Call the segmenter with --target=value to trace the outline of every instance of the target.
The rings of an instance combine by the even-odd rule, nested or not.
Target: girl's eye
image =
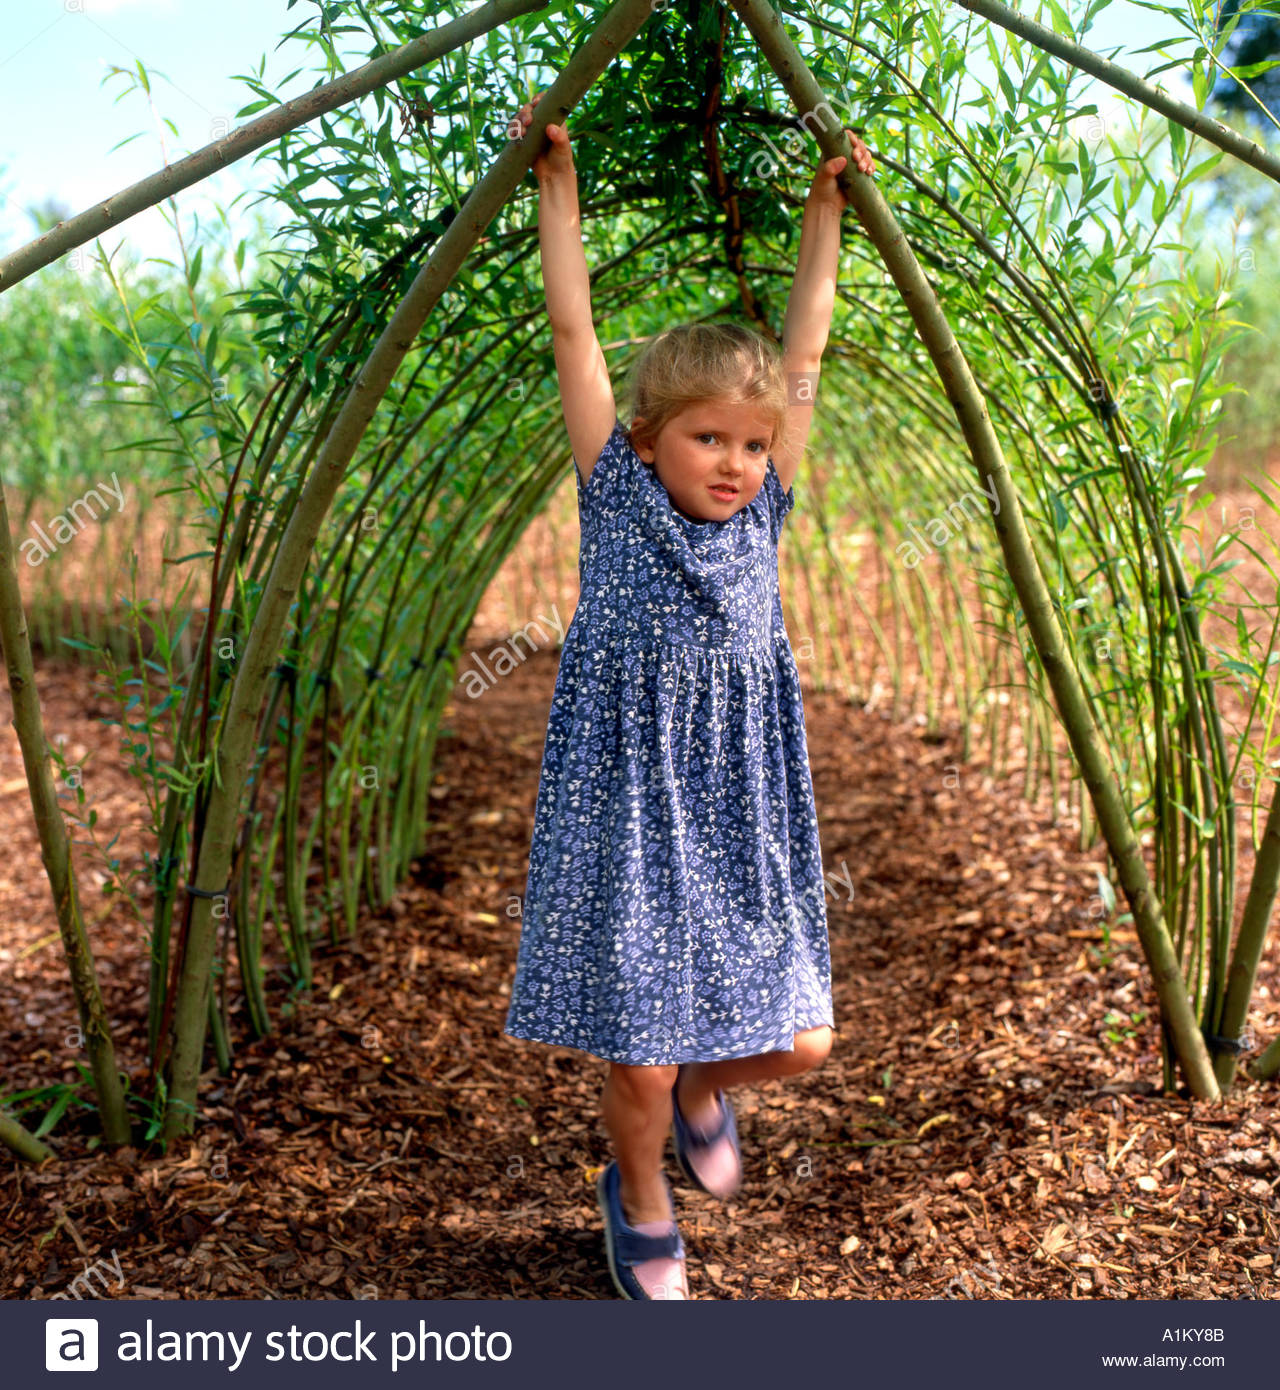
[[[763,452],[767,453],[767,445],[754,441],[748,446],[756,450],[757,453]],[[714,433],[705,432],[694,437],[699,442],[706,440],[715,439]]]

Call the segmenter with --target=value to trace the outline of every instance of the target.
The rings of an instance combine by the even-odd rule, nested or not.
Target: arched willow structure
[[[1207,646],[1200,619],[1223,585],[1223,563],[1189,572],[1178,537],[1223,390],[1213,375],[1230,336],[1229,293],[1146,284],[1174,247],[1187,188],[1230,152],[1276,179],[1280,166],[1260,147],[1081,48],[1069,15],[1050,0],[1051,29],[984,0],[942,4],[671,4],[434,6],[432,30],[397,3],[326,3],[312,40],[338,70],[332,30],[363,30],[382,57],[284,107],[260,88],[256,120],[0,262],[0,291],[112,223],[275,140],[281,199],[305,243],[239,305],[254,331],[234,341],[175,331],[170,352],[145,364],[202,493],[220,499],[203,575],[205,627],[180,687],[181,712],[154,862],[150,1053],[168,1136],[191,1129],[207,1039],[224,1070],[232,1064],[224,982],[237,969],[251,1029],[272,1027],[261,967],[265,932],[278,932],[298,985],[310,984],[313,943],[353,933],[362,903],[384,906],[425,844],[435,738],[480,596],[569,466],[539,279],[528,170],[548,123],[571,115],[596,322],[616,377],[664,323],[733,312],[778,337],[800,206],[816,157],[844,153],[843,124],[861,131],[879,163],[875,181],[845,168],[852,211],[814,433],[828,467],[805,501],[816,526],[810,578],[851,621],[829,640],[831,668],[856,673],[859,641],[889,657],[913,646],[926,681],[908,696],[936,716],[947,693],[973,737],[993,718],[992,688],[1009,686],[1028,750],[1028,788],[1075,768],[1081,816],[1094,815],[1153,973],[1164,1029],[1166,1085],[1176,1059],[1192,1094],[1213,1098],[1230,1085],[1280,869],[1274,776],[1267,761],[1275,600],[1227,658]],[[4,554],[2,635],[40,830],[110,1143],[128,1137],[128,1119],[78,910],[33,690],[12,555]],[[1072,98],[1084,67],[1162,114],[1145,150],[1069,133],[1097,110]],[[533,71],[546,92],[524,141],[510,142],[505,123],[522,99],[506,75]],[[1226,38],[1193,6],[1205,43],[1188,66],[1200,102]],[[1241,820],[1258,838],[1253,878],[1235,931],[1236,844]],[[960,104],[961,76],[978,53],[991,55],[999,88]],[[857,589],[875,560],[890,609],[872,614]],[[1217,697],[1229,679],[1248,716],[1228,737]],[[6,1118],[0,1140],[38,1157]],[[351,100],[372,91],[373,122]]]

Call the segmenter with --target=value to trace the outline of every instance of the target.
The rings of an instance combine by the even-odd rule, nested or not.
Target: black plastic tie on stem
[[[316,672],[313,678],[314,685],[328,687],[331,683],[332,678],[330,672]]]
[[[226,896],[229,890],[229,884],[221,890],[206,890],[200,889],[189,883],[185,885],[188,893],[194,896],[202,897],[211,899]]]
[[[278,663],[274,669],[275,673],[291,681],[295,681],[298,673],[298,668],[296,664],[286,659]]]
[[[1244,1035],[1237,1038],[1229,1038],[1213,1034],[1206,1034],[1206,1041],[1214,1052],[1229,1052],[1238,1055],[1246,1051],[1249,1046],[1243,1040]]]
[[[365,671],[366,675],[371,682],[381,678],[383,673],[380,668],[372,666],[366,666]]]
[[[1089,391],[1092,404],[1104,420],[1113,418],[1119,414],[1120,408],[1118,403],[1110,395],[1107,390],[1106,383],[1100,378],[1088,378],[1086,383]]]
[[[409,668],[412,670],[425,669],[426,664],[415,654],[409,661]]]

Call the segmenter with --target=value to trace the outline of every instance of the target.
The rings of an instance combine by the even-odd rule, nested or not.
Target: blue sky
[[[37,234],[25,207],[53,199],[74,213],[157,170],[164,163],[157,120],[141,91],[129,91],[121,76],[102,82],[112,64],[132,68],[139,59],[151,72],[156,113],[177,125],[179,138],[163,130],[170,162],[199,147],[237,123],[233,115],[253,97],[232,75],[254,70],[265,56],[268,88],[299,64],[308,67],[283,94],[287,97],[314,85],[314,51],[294,41],[275,51],[281,34],[317,13],[310,0],[299,0],[291,10],[280,0],[5,0],[0,62],[0,251],[12,250]],[[1173,22],[1124,0],[1115,0],[1095,21],[1084,42],[1095,51],[1149,43],[1154,36],[1176,33]],[[274,172],[265,160],[255,168],[251,156],[178,197],[184,218],[208,215],[211,196],[226,206],[242,188],[267,186]],[[150,210],[113,229],[102,238],[109,249],[123,239],[140,255],[175,255],[174,235],[158,211]],[[1115,60],[1141,73],[1160,61],[1157,54],[1118,54]],[[1167,73],[1160,79],[1185,100],[1185,82]],[[1080,0],[1062,0],[1072,17],[1084,13]],[[1115,95],[1100,85],[1095,99],[1101,107]],[[243,227],[249,215],[247,197],[239,204]],[[1092,83],[1081,77],[1082,94]]]
[[[76,212],[160,168],[166,160],[159,139],[163,132],[170,162],[216,138],[218,120],[235,126],[234,113],[253,98],[231,75],[252,71],[266,54],[268,83],[299,66],[299,56],[286,66],[287,51],[273,52],[281,34],[315,11],[309,4],[287,9],[285,0],[51,0],[6,0],[0,53],[0,248],[11,250],[37,234],[25,207],[52,199]],[[103,236],[107,247],[126,237],[143,254],[174,254],[173,233],[155,210],[140,214]],[[206,187],[225,204],[246,186],[264,187],[270,172],[265,162],[254,171],[249,158],[214,176]],[[159,125],[142,92],[132,91],[119,75],[102,83],[111,65],[132,68],[139,59],[151,73],[155,113],[177,125],[181,139]],[[207,195],[194,188],[177,200],[188,217]],[[306,73],[294,83],[291,92],[313,85]],[[138,137],[117,150],[112,147],[136,133]],[[286,47],[301,55],[303,47],[295,42]]]

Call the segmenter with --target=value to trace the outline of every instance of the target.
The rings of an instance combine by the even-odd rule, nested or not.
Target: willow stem
[[[1133,73],[995,0],[955,0],[960,6],[1001,26],[1032,44],[1090,74],[1117,90],[1139,101],[1276,181],[1280,183],[1280,159],[1252,141],[1193,107],[1166,94]]]
[[[0,1144],[26,1162],[39,1163],[54,1156],[53,1150],[32,1134],[19,1122],[0,1108]]]
[[[165,1126],[166,1138],[190,1131],[194,1124],[216,927],[211,914],[211,896],[224,888],[229,871],[243,791],[257,741],[257,727],[267,684],[276,666],[283,632],[321,529],[361,441],[397,371],[430,314],[484,232],[512,196],[545,144],[545,124],[561,121],[652,13],[651,0],[617,0],[541,98],[524,138],[508,142],[439,239],[358,374],[327,435],[289,519],[266,582],[228,700],[194,884],[196,890],[175,1010],[175,1033]]]
[[[56,791],[35,678],[33,658],[17,574],[4,487],[0,481],[0,649],[3,653],[13,708],[12,721],[17,732],[45,871],[49,882],[100,1111],[104,1139],[111,1147],[127,1144],[132,1137],[109,1024],[77,894],[69,838]]]

